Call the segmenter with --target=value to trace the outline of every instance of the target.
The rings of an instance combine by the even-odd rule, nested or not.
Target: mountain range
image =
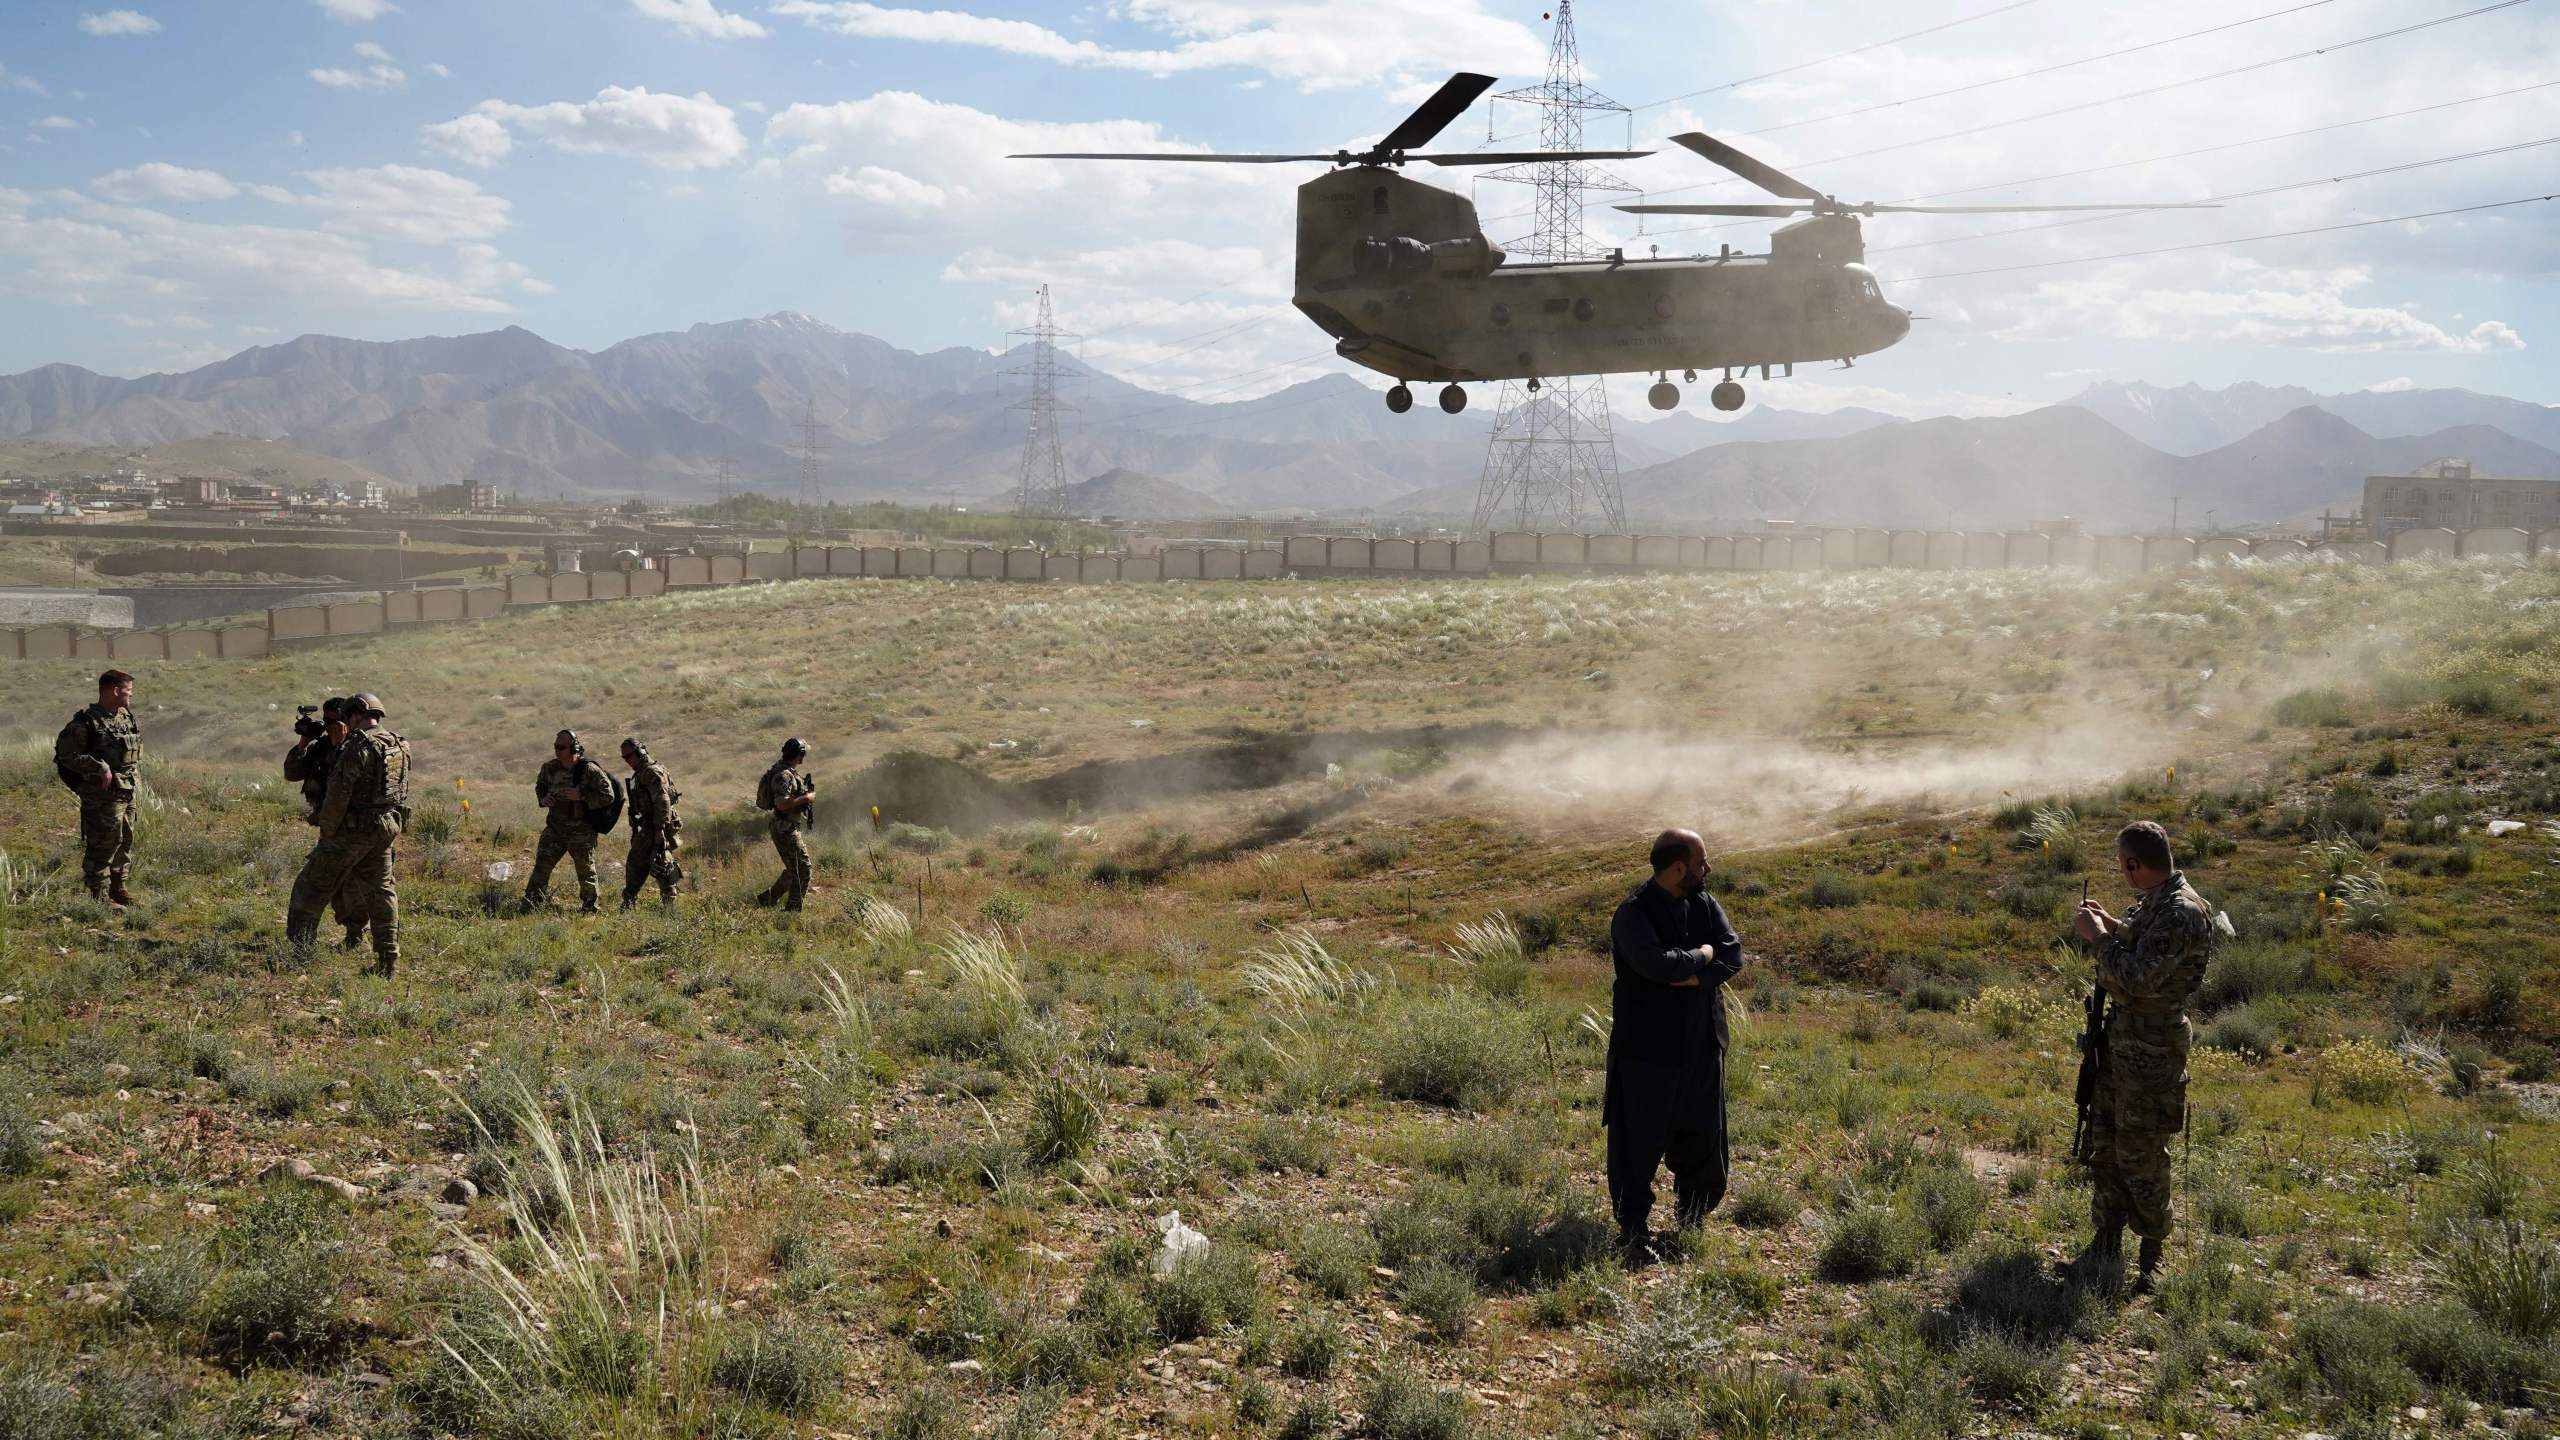
[[[385,343],[313,335],[249,350],[189,372],[123,379],[58,364],[0,378],[0,437],[123,451],[219,435],[285,443],[418,487],[471,479],[534,497],[708,496],[724,483],[789,495],[797,489],[804,426],[815,423],[825,497],[984,501],[1010,491],[1021,468],[1025,355],[956,348],[918,353],[788,312],[642,336],[591,353],[557,345],[522,328]],[[2461,390],[2386,389],[2322,396],[2292,386],[2166,387],[2094,384],[2063,405],[2003,418],[1904,421],[1873,411],[1790,412],[1761,405],[1728,420],[1698,409],[1614,427],[1629,514],[1650,523],[1803,519],[1891,525],[2004,524],[2068,513],[2097,524],[2163,524],[2172,500],[2228,523],[2289,519],[2350,500],[2364,474],[2397,472],[2441,455],[2466,455],[2488,474],[2560,479],[2560,408]],[[1491,404],[1457,415],[1388,413],[1376,385],[1336,373],[1245,401],[1194,400],[1141,388],[1060,355],[1061,398],[1072,406],[1061,435],[1068,477],[1100,508],[1164,518],[1207,511],[1467,516],[1484,465]]]

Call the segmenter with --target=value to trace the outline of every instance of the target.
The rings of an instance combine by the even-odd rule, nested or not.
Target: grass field
[[[79,895],[70,810],[41,752],[89,683],[76,666],[18,664],[0,721],[0,1435],[1184,1436],[2545,1435],[2560,1379],[2553,1049],[2560,1036],[2559,569],[2304,567],[2115,582],[2024,573],[1059,588],[822,581],[528,616],[242,663],[159,666],[140,679],[153,765],[134,910],[112,913]],[[2082,956],[2064,939],[2080,883],[2121,911],[2109,837],[2133,816],[2161,819],[2235,932],[2206,981],[2167,1283],[2141,1300],[2083,1296],[2052,1278],[2085,1229],[2086,1191],[2066,1157]],[[1737,990],[1735,1193],[1678,1263],[1630,1276],[1610,1265],[1598,1167],[1609,917],[1654,828],[1702,827],[1753,965]],[[292,704],[363,687],[382,693],[427,782],[401,862],[406,962],[389,984],[335,952],[297,965],[280,945],[280,898],[308,842],[277,773]],[[558,725],[647,736],[686,794],[691,891],[675,915],[502,917],[531,853],[531,774]],[[743,798],[781,737],[817,752],[820,891],[796,918],[750,906],[774,867]],[[1159,1220],[1176,1209],[1207,1247],[1158,1275]]]

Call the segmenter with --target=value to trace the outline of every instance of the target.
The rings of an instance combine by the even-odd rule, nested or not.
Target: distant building
[[[2449,458],[2423,464],[2411,475],[2366,477],[2362,504],[2369,536],[2382,540],[2399,531],[2414,528],[2476,529],[2481,528],[2519,528],[2533,530],[2560,528],[2560,481],[2515,480],[2476,476],[2468,459]]]
[[[222,484],[218,479],[207,477],[183,477],[160,482],[158,488],[159,497],[167,504],[180,505],[213,505],[221,502],[224,497]]]

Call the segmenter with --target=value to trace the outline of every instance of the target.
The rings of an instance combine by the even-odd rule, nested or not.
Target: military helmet
[[[809,749],[803,740],[796,736],[787,739],[780,750],[785,758],[805,756]]]
[[[622,752],[636,755],[645,761],[648,757],[647,747],[635,737],[625,737],[621,742],[620,748]]]
[[[384,717],[385,712],[379,697],[371,692],[360,692],[347,698],[341,712],[369,715],[376,718]]]
[[[583,754],[583,743],[574,730],[564,728],[555,733],[554,748],[566,747]]]
[[[324,717],[338,715],[347,707],[347,697],[329,696],[321,703],[320,712]]]

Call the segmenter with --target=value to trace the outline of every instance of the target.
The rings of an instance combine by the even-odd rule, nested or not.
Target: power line
[[[2560,86],[2560,80],[2550,80],[2520,87],[2317,126],[2071,170],[1899,197],[1883,203],[1906,204],[2022,187],[2128,169],[2373,124]],[[1764,221],[1738,220],[1646,231],[1647,235],[1670,235],[1758,226]]]
[[[1161,343],[1179,345],[1188,340],[1201,340],[1201,342],[1121,369],[1110,373],[1122,375],[1155,367],[1201,350],[1215,347],[1269,323],[1275,317],[1269,312],[1240,321],[1222,325],[1209,330],[1174,338]],[[1213,338],[1201,339],[1205,335]]]
[[[2383,225],[2477,213],[2560,199],[2560,192],[2440,210],[2255,235],[2231,237],[2094,256],[2012,264],[1965,271],[1883,278],[1883,283],[1907,283],[1998,274],[2147,257],[2263,241],[2331,233]]]
[[[2407,35],[2525,4],[2528,0],[2497,0],[2484,6],[2279,57],[2020,116],[1792,165],[1787,168],[1798,171],[1964,138],[2230,78]],[[1677,194],[1731,181],[1715,180],[1649,193],[1655,197]]]
[[[1931,35],[2027,7],[2039,0],[2012,0],[1996,7],[1884,40],[1880,40],[1800,63],[1630,107],[1636,111],[1642,111],[1795,73],[1839,60]]]
[[[2205,197],[2195,203],[2206,204],[2245,199],[2418,170],[2446,164],[2560,144],[2559,136],[2408,162],[2339,175],[2318,177],[2251,190]],[[2026,233],[2068,226],[2116,220],[2147,212],[2129,211],[2032,224],[1999,231],[1990,231],[1868,248],[1868,254],[1887,253]]]
[[[1797,120],[1742,133],[1757,136],[1972,92],[2002,84],[2054,73],[2251,25],[2331,4],[2338,0],[2308,0],[2285,8],[2157,40],[1944,89]]]

